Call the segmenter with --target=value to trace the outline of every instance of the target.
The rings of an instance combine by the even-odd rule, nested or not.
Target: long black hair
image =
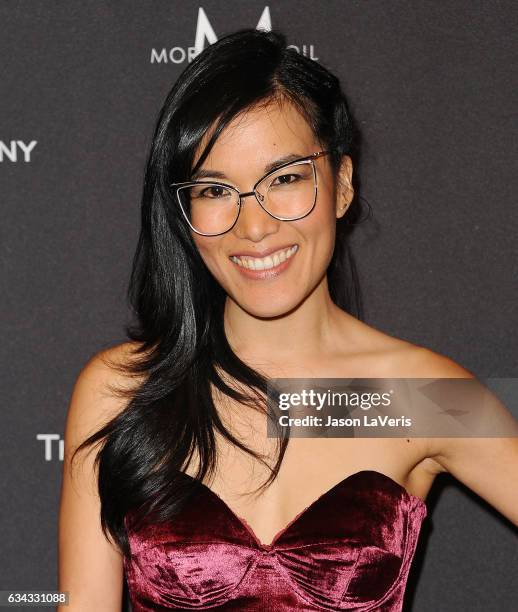
[[[137,319],[124,328],[134,350],[128,363],[110,365],[141,382],[133,388],[111,388],[114,393],[129,400],[123,411],[82,443],[76,451],[101,442],[95,461],[101,505],[101,525],[106,536],[109,532],[125,555],[129,554],[125,517],[131,512],[137,520],[152,516],[155,521],[171,520],[202,479],[213,473],[216,461],[215,431],[265,465],[271,473],[258,491],[269,485],[277,476],[289,439],[284,438],[274,467],[234,437],[220,421],[211,392],[211,385],[224,394],[252,408],[266,411],[267,378],[244,363],[232,350],[224,333],[223,316],[226,294],[205,266],[169,186],[173,182],[187,181],[205,159],[216,139],[233,118],[252,106],[274,100],[289,100],[304,116],[320,143],[330,151],[335,180],[343,155],[352,155],[356,132],[338,79],[325,66],[287,47],[286,38],[281,32],[243,29],[226,36],[206,48],[180,75],[160,110],[146,165],[141,212],[141,228],[127,296]],[[348,243],[348,236],[360,214],[356,196],[344,217],[337,221],[335,249],[327,272],[329,292],[335,304],[358,319],[362,317],[361,299],[355,264]],[[195,168],[191,165],[204,134],[215,128]],[[199,459],[197,476],[186,478],[185,472],[195,453]]]

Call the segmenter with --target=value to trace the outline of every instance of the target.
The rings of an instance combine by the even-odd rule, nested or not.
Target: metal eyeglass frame
[[[215,181],[192,181],[172,183],[168,186],[175,188],[175,194],[183,215],[188,224],[195,233],[204,236],[216,236],[224,234],[231,230],[237,222],[241,211],[242,203],[242,199],[249,196],[255,196],[257,201],[263,210],[272,217],[278,220],[285,221],[291,221],[303,218],[311,213],[315,206],[317,198],[318,183],[317,174],[315,167],[314,160],[331,152],[327,150],[322,150],[310,155],[284,163],[270,171],[258,180],[251,191],[247,192],[241,192],[231,185]],[[313,204],[308,212],[294,218],[289,218],[279,217],[269,212],[263,205],[264,196],[256,191],[258,185],[271,175],[288,166],[303,163],[310,160],[313,172],[315,188],[314,199]],[[231,190],[237,194],[238,198],[238,211],[234,223],[226,230],[222,232],[212,233],[207,233],[201,232],[193,227],[182,205],[179,194],[180,189],[201,184],[222,186]]]

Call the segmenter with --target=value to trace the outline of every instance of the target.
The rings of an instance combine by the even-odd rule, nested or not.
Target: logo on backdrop
[[[198,13],[194,45],[189,47],[185,47],[175,46],[169,49],[165,48],[158,49],[153,47],[151,51],[150,62],[153,64],[182,64],[186,62],[190,63],[204,48],[206,41],[209,45],[214,43],[218,40],[217,36],[203,8],[199,6]],[[268,5],[263,10],[255,29],[260,29],[268,31],[272,29],[271,15]],[[296,45],[290,44],[287,48],[293,48],[300,53],[314,60],[320,59],[315,56],[314,44],[308,44]]]
[[[42,442],[42,450],[45,461],[51,461],[56,460],[63,461],[64,457],[64,439],[61,438],[59,434],[46,433],[48,434],[37,434],[36,439]]]
[[[8,142],[2,141],[0,139],[0,162],[9,161],[13,163],[22,162],[31,162],[31,154],[37,143],[35,140],[31,141],[27,144],[20,140],[12,140]]]

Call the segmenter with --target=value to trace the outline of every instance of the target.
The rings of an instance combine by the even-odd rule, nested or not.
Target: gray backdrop
[[[273,3],[205,0],[201,3],[174,1],[134,2],[14,1],[0,3],[1,96],[0,115],[2,349],[0,374],[3,403],[1,458],[2,483],[0,589],[55,589],[57,584],[57,520],[64,421],[72,387],[79,370],[93,353],[124,340],[122,325],[129,317],[124,294],[137,237],[144,163],[157,113],[168,90],[188,61],[189,49],[235,29],[256,26],[261,17],[287,33],[289,42],[338,73],[362,133],[361,190],[374,209],[374,219],[359,229],[353,241],[364,291],[367,322],[384,331],[448,355],[480,376],[518,377],[516,307],[518,296],[516,277],[518,216],[513,158],[516,151],[512,120],[517,98],[511,77],[516,65],[511,35],[516,25],[516,3],[495,1],[415,2],[286,0]],[[518,563],[517,530],[487,504],[447,475],[439,476],[427,500],[430,516],[423,529],[408,588],[405,608],[424,612],[509,610],[518,608]]]

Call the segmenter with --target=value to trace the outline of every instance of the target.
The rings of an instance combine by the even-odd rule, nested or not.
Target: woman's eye
[[[218,198],[222,196],[227,195],[228,190],[227,190],[222,187],[218,186],[212,186],[202,190],[200,194],[201,197]]]
[[[294,182],[300,178],[300,176],[295,174],[284,174],[286,175],[281,175],[275,178],[275,179],[272,184],[273,185],[278,184],[282,185],[283,184],[290,184]],[[276,181],[280,181],[277,184]]]

